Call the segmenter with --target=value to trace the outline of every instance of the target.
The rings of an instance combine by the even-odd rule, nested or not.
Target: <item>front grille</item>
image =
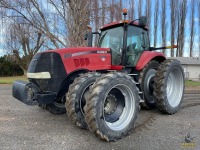
[[[39,87],[42,91],[49,91],[58,92],[61,84],[63,80],[66,76],[67,75],[65,70],[64,65],[61,58],[59,54],[54,52],[45,52],[43,53],[39,53],[35,55],[31,61],[28,69],[28,73],[45,72],[49,72],[51,76],[51,78],[49,79],[29,79],[29,81],[33,83]]]

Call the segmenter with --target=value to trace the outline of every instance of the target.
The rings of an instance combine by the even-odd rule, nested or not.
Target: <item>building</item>
[[[186,79],[189,80],[200,80],[200,57],[172,57],[167,59],[176,59],[180,61],[184,70],[185,76]]]

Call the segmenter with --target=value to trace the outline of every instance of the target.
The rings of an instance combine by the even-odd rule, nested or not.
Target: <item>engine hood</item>
[[[65,58],[73,56],[77,56],[87,54],[93,53],[95,52],[100,54],[109,53],[110,51],[110,49],[108,48],[91,47],[90,47],[73,47],[69,48],[65,48],[53,50],[50,50],[42,52],[42,53],[51,52],[59,53],[63,59],[63,57]]]
[[[114,67],[113,69],[111,58],[111,53],[109,48],[89,47],[77,47],[73,48],[66,48],[54,50],[50,50],[39,53],[36,54],[31,61],[31,62],[28,69],[28,73],[27,75],[31,82],[38,86],[41,90],[46,91],[52,91],[57,92],[63,80],[68,76],[70,76],[70,74],[74,74],[75,72],[84,71],[91,71],[114,70],[121,70],[122,68],[123,67],[118,68]]]
[[[50,50],[42,52],[40,53],[42,54],[55,53],[59,54],[62,61],[65,67],[65,69],[67,73],[68,74],[77,70],[83,70],[81,69],[93,71],[98,70],[106,70],[111,68],[111,53],[109,48],[91,47],[73,47],[71,48],[65,48],[54,50]]]

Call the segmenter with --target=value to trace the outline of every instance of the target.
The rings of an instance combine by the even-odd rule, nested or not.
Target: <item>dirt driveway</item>
[[[11,85],[0,85],[0,150],[20,150],[18,149],[26,150],[30,149],[41,150],[47,149],[50,150],[73,150],[77,149],[84,150],[99,150],[103,149],[114,150],[130,149],[145,150],[174,150],[191,149],[200,150],[200,94],[185,94],[184,102],[180,111],[174,115],[163,115],[157,110],[141,110],[137,122],[134,133],[116,142],[110,142],[110,143],[101,141],[94,136],[95,135],[87,130],[81,130],[76,127],[67,119],[66,114],[62,115],[53,115],[37,106],[28,106],[18,101],[11,96]],[[185,137],[189,132],[191,143],[185,143]]]

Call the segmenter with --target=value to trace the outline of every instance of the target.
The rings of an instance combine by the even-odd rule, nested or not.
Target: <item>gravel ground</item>
[[[51,150],[63,150],[61,149],[70,150],[91,150],[99,150],[103,149],[114,150],[130,149],[147,150],[171,150],[192,149],[199,150],[200,148],[200,94],[186,94],[185,97],[182,109],[177,113],[173,115],[163,115],[157,110],[141,110],[139,116],[134,133],[116,142],[104,142],[95,137],[94,134],[86,130],[79,129],[67,119],[66,114],[60,115],[53,115],[37,106],[28,106],[13,98],[11,94],[11,85],[0,85],[0,150],[7,150],[18,149],[26,150],[30,149],[37,150],[42,150],[46,149]],[[186,145],[184,141],[185,137],[190,132],[191,137],[195,137],[192,143]]]

